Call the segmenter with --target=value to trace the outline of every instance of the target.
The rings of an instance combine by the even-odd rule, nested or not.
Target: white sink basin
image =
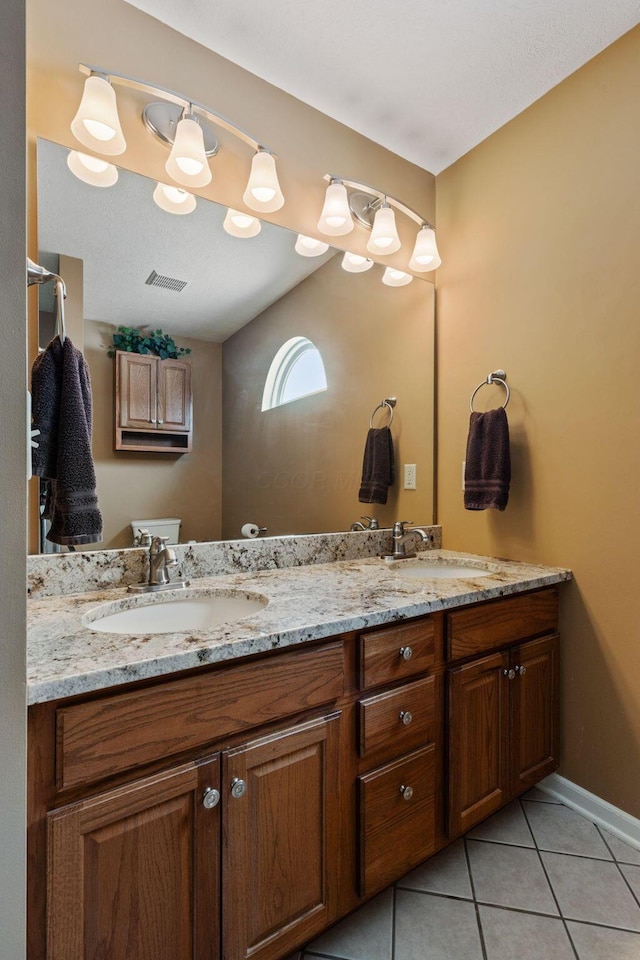
[[[183,592],[179,594],[167,593],[146,595],[105,604],[88,612],[83,619],[85,625],[96,631],[121,634],[168,633],[190,631],[205,631],[222,624],[237,621],[255,614],[267,605],[268,599],[261,595],[239,591]]]
[[[389,564],[390,569],[398,576],[416,579],[468,579],[489,576],[499,571],[499,566],[488,562],[471,560],[459,561],[443,558],[429,558],[425,557],[404,561],[394,561]]]

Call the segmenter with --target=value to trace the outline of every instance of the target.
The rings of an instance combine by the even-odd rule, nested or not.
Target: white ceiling
[[[640,21],[640,0],[321,0],[127,0],[141,10],[434,174],[441,171],[605,48]]]
[[[153,201],[154,181],[121,169],[117,185],[103,190],[84,184],[69,171],[66,161],[69,150],[55,143],[38,140],[38,243],[41,260],[49,253],[63,254],[83,260],[84,318],[118,325],[159,327],[170,334],[222,342],[325,263],[337,252],[332,248],[322,257],[306,258],[294,252],[295,233],[264,221],[259,235],[249,239],[231,238],[221,227],[227,208],[200,198],[194,213],[180,217],[161,211]],[[182,293],[144,284],[153,269],[159,274],[188,282]]]

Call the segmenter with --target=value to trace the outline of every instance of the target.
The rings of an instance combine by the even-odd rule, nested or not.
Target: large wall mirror
[[[295,253],[296,234],[266,222],[253,238],[232,237],[222,228],[227,209],[199,197],[193,213],[177,216],[160,209],[153,200],[155,182],[121,169],[116,184],[108,188],[91,187],[77,179],[67,166],[68,149],[42,139],[38,143],[38,241],[40,262],[62,273],[68,287],[67,332],[88,360],[93,385],[93,448],[99,500],[104,519],[104,539],[92,549],[132,546],[131,520],[175,517],[181,520],[180,541],[238,539],[245,522],[266,528],[266,536],[345,530],[362,515],[375,516],[384,527],[398,518],[430,523],[433,510],[433,366],[434,296],[432,283],[416,278],[403,288],[382,285],[383,265],[377,264],[364,273],[347,273],[342,267],[342,252],[331,248],[317,259]],[[193,402],[193,448],[189,453],[115,451],[114,446],[114,360],[107,355],[118,325],[164,331],[191,351]],[[318,349],[324,366],[327,387],[269,409],[262,409],[265,384],[277,352],[292,338],[306,338]],[[397,397],[392,428],[397,474],[386,505],[366,504],[358,500],[364,446],[372,412],[384,397]],[[40,288],[40,346],[52,336],[50,292]],[[416,464],[416,489],[404,490],[404,465]],[[152,273],[181,282],[182,290],[148,283]],[[385,424],[385,411],[377,411],[374,426]]]

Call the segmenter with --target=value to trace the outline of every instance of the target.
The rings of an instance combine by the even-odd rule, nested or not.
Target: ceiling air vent
[[[146,279],[145,284],[177,292],[181,292],[187,284],[187,281],[180,280],[159,274],[155,271],[153,269],[148,278]]]

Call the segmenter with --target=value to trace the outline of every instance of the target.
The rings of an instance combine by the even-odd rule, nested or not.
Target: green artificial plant
[[[113,346],[109,347],[108,355],[112,358],[117,350],[141,354],[153,354],[163,359],[176,359],[192,352],[189,348],[178,347],[172,337],[164,333],[159,329],[149,333],[145,333],[139,329],[131,327],[119,326],[117,332],[113,334]]]

